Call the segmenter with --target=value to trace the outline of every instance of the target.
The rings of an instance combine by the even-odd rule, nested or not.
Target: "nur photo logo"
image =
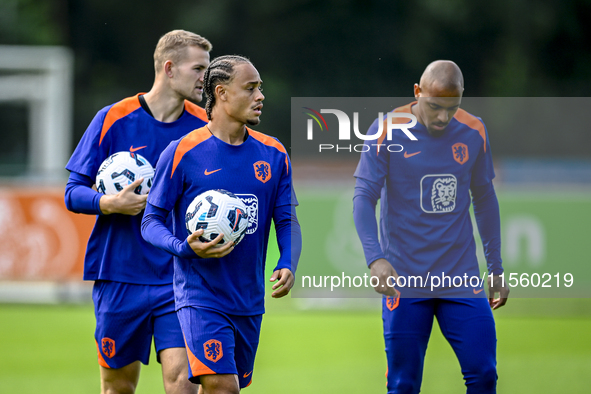
[[[373,134],[364,134],[360,132],[359,125],[359,112],[353,112],[353,120],[352,125],[349,115],[345,112],[338,109],[321,109],[317,111],[309,107],[302,107],[305,111],[302,112],[308,116],[306,132],[307,140],[313,140],[315,123],[320,132],[328,132],[329,128],[326,119],[322,114],[331,114],[336,116],[338,124],[338,141],[350,141],[352,137],[351,129],[358,140],[365,141],[377,141],[377,144],[364,143],[353,145],[354,144],[344,145],[323,143],[319,144],[319,152],[326,150],[363,152],[371,150],[371,146],[377,146],[378,152],[382,146],[391,152],[401,152],[405,149],[399,144],[386,144],[382,142],[386,139],[389,143],[393,138],[393,130],[401,130],[409,140],[416,141],[417,139],[409,130],[417,124],[417,119],[413,114],[401,112],[389,112],[385,117],[383,112],[379,112],[377,118],[381,120],[377,122],[378,130]]]

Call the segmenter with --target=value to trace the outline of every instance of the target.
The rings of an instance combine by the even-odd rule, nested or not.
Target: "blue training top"
[[[473,196],[475,212],[485,249],[489,272],[497,274],[502,272],[500,252],[500,226],[498,204],[491,181],[495,177],[486,129],[481,119],[459,109],[441,136],[434,138],[420,122],[408,130],[419,140],[411,142],[400,129],[393,129],[392,141],[385,140],[387,128],[384,124],[383,134],[377,141],[368,142],[368,151],[362,153],[355,175],[357,181],[354,199],[354,216],[368,265],[380,258],[386,258],[401,276],[418,275],[424,277],[438,275],[479,276],[474,237],[469,209]],[[375,217],[375,203],[381,197],[379,244]],[[398,148],[386,149],[389,143],[404,141],[404,151],[397,152]],[[393,110],[397,112],[410,113],[415,102]],[[368,134],[375,134],[378,129],[378,119],[369,129]]]
[[[230,145],[213,136],[207,127],[202,127],[170,145],[162,154],[160,164],[156,171],[153,187],[148,195],[148,207],[144,218],[143,236],[154,244],[175,254],[174,261],[175,271],[174,282],[176,309],[186,306],[198,306],[211,308],[235,315],[255,315],[264,313],[264,274],[267,246],[272,218],[275,223],[281,256],[275,270],[287,268],[295,272],[301,246],[301,235],[293,207],[298,205],[292,185],[291,165],[286,150],[276,139],[249,129],[247,138],[241,145]],[[196,196],[211,189],[225,189],[240,197],[246,205],[249,217],[249,225],[245,236],[232,252],[221,258],[204,259],[199,257],[188,247],[185,220],[186,209]],[[158,225],[163,216],[159,212],[173,212],[173,236],[167,236]]]
[[[157,121],[140,106],[139,94],[106,107],[99,111],[89,126],[66,166],[71,173],[71,179],[79,180],[88,179],[87,184],[82,187],[83,181],[74,186],[85,188],[84,193],[71,192],[77,188],[66,188],[66,206],[75,212],[89,213],[94,211],[98,216],[87,246],[84,269],[84,280],[106,280],[138,284],[172,284],[173,270],[171,256],[148,243],[141,236],[141,214],[134,216],[120,214],[102,215],[98,207],[99,194],[88,188],[93,183],[101,163],[111,154],[121,151],[137,152],[147,159],[154,167],[158,169],[158,160],[161,153],[170,142],[207,123],[207,118],[204,110],[196,105],[186,101],[183,114],[178,120],[168,123]],[[88,209],[76,208],[87,205]],[[81,199],[89,201],[75,201]]]

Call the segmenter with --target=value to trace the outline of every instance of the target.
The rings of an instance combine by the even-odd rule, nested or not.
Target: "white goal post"
[[[28,175],[33,176],[43,175],[52,178],[59,178],[69,157],[72,137],[73,99],[73,65],[74,59],[72,51],[68,47],[48,46],[14,46],[0,45],[0,102],[26,102],[29,109],[29,118]]]
[[[82,259],[85,243],[93,218],[79,217],[68,212],[63,203],[63,187],[68,173],[64,168],[71,153],[73,117],[73,85],[74,57],[71,48],[54,46],[14,46],[0,45],[0,105],[13,104],[26,105],[28,116],[28,130],[7,130],[5,125],[0,124],[7,133],[19,132],[28,133],[26,172],[18,177],[0,179],[0,222],[5,230],[0,238],[0,302],[38,303],[83,302],[90,300],[90,285],[81,281]],[[84,219],[91,221],[78,223]]]

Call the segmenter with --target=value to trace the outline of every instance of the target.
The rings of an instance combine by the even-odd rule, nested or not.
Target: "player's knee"
[[[239,394],[241,390],[237,387],[219,386],[214,386],[212,387],[208,387],[203,389],[203,393],[206,394]]]
[[[163,365],[163,379],[165,384],[177,384],[177,383],[188,379],[188,374],[186,369],[181,368],[175,365],[173,369],[169,367],[165,369]]]
[[[470,376],[466,378],[466,384],[468,388],[468,393],[472,392],[485,393],[491,392],[491,393],[495,392],[496,385],[497,381],[497,372],[495,366],[482,365],[474,370]]]
[[[202,382],[202,390],[204,394],[239,394],[240,390],[237,384],[233,384],[227,380],[216,380],[214,381]]]
[[[412,394],[419,393],[420,389],[420,381],[418,382],[412,379],[400,378],[388,384],[388,393],[399,394]]]
[[[169,373],[163,376],[164,386],[166,393],[197,394],[199,385],[191,383],[188,379],[187,372],[183,371],[177,374]]]
[[[188,379],[188,367],[186,359],[186,352],[184,348],[182,349],[173,348],[169,349],[165,349],[159,353],[160,361],[162,363],[163,379],[164,386],[166,394],[196,394],[198,391],[198,385],[191,383]]]
[[[135,362],[125,367],[118,369],[113,369],[101,368],[101,394],[134,394],[139,380],[139,362]]]
[[[212,387],[214,388],[211,387],[207,388],[203,388],[203,394],[239,394],[240,392],[241,391],[237,388],[232,388]]]
[[[102,394],[134,394],[136,389],[136,384],[130,381],[120,379],[115,381],[109,381],[103,382],[102,389]]]

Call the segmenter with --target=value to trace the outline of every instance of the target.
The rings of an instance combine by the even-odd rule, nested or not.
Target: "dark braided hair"
[[[217,85],[228,83],[232,78],[234,73],[234,67],[239,64],[244,63],[252,64],[248,58],[236,55],[226,55],[215,58],[210,64],[206,70],[204,76],[204,92],[208,98],[205,107],[208,119],[211,120],[211,113],[215,103],[215,97],[214,90]]]

